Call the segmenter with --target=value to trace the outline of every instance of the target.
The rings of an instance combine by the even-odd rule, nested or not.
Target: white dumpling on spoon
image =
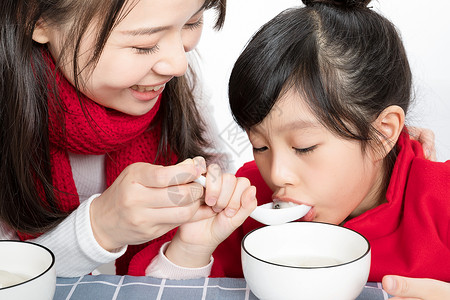
[[[287,223],[301,218],[307,214],[311,207],[306,205],[301,205],[290,202],[280,201],[274,200],[274,202],[269,203],[258,206],[256,208],[250,215],[250,217],[263,224],[268,225],[277,225]],[[204,187],[206,187],[206,178],[202,175],[194,181],[200,184]]]
[[[278,201],[274,200],[274,202],[264,204],[257,207],[250,215],[255,220],[266,225],[277,225],[287,223],[301,218],[307,214],[312,207],[305,205],[301,204],[301,205],[290,202]]]

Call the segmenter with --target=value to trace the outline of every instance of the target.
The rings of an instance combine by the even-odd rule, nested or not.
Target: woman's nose
[[[175,38],[165,49],[161,49],[161,57],[158,61],[153,67],[153,71],[161,75],[165,75],[178,77],[183,75],[186,73],[188,65],[187,55],[184,48],[181,38],[178,38],[178,40]]]

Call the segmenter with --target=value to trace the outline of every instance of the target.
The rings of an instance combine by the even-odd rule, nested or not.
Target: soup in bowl
[[[340,226],[315,222],[294,222],[279,225],[262,227],[252,231],[243,238],[241,246],[241,256],[244,276],[252,292],[260,299],[278,299],[345,300],[356,299],[363,289],[367,281],[370,268],[371,252],[370,245],[366,238],[354,231]]]
[[[19,300],[24,299],[45,300],[49,300],[53,299],[56,286],[55,257],[53,253],[45,247],[34,243],[17,241],[2,240],[0,243],[0,299],[10,299]]]

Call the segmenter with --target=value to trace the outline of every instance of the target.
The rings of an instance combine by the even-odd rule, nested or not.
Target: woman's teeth
[[[135,85],[130,88],[132,89],[139,92],[144,92],[157,91],[163,87],[164,87],[164,84],[156,86],[145,86]]]

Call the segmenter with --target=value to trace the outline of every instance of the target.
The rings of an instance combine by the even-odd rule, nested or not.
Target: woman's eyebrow
[[[120,31],[121,34],[134,36],[147,35],[151,35],[156,33],[159,32],[167,30],[171,28],[171,26],[162,26],[158,27],[150,27],[140,28],[132,30]]]
[[[129,30],[120,31],[121,34],[135,36],[146,35],[150,35],[163,31],[168,30],[172,27],[170,26],[161,26],[157,27],[146,27]],[[192,15],[191,18],[195,16],[204,10],[204,6],[202,6],[199,10]]]

